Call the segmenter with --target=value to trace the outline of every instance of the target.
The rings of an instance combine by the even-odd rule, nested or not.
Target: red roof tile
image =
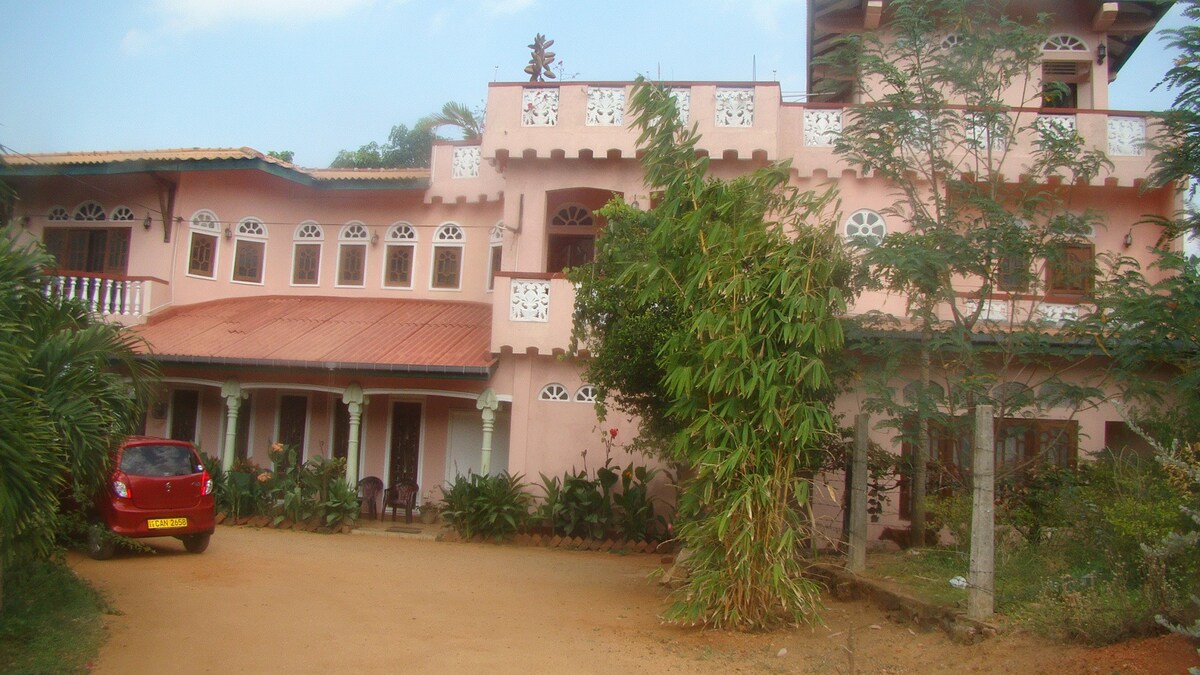
[[[170,309],[134,329],[151,344],[151,352],[163,361],[179,363],[210,363],[255,366],[355,369],[403,373],[486,375],[495,361],[489,350],[491,306],[479,303],[373,298],[268,296],[222,300]]]

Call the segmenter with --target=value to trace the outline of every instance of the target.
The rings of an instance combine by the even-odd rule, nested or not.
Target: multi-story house
[[[166,376],[159,400],[147,413],[146,433],[195,440],[207,454],[266,463],[272,442],[295,444],[304,457],[346,457],[349,477],[415,478],[424,489],[481,466],[534,476],[602,463],[601,431],[580,359],[567,357],[575,289],[561,271],[589,260],[605,221],[596,211],[615,196],[648,209],[650,202],[626,109],[630,82],[492,83],[487,90],[486,131],[479,141],[436,143],[430,169],[344,170],[299,168],[249,149],[189,149],[6,156],[0,175],[20,196],[12,216],[20,236],[42,241],[58,261],[54,290],[87,300],[101,316],[133,326],[149,343]],[[1056,109],[1032,111],[1077,129],[1089,146],[1106,151],[1113,167],[1080,191],[1104,219],[1080,255],[1109,250],[1141,256],[1157,234],[1132,225],[1148,213],[1170,215],[1179,198],[1171,188],[1141,192],[1151,159],[1143,144],[1154,123],[1146,113],[1108,110],[1108,85],[1166,9],[1155,2],[1054,2],[1055,18],[1039,78],[1065,81],[1071,97]],[[884,237],[907,226],[883,215],[892,198],[888,185],[853,170],[832,149],[853,91],[809,103],[784,102],[776,82],[671,82],[682,115],[697,126],[714,175],[733,176],[775,160],[790,160],[794,185],[807,189],[836,180],[844,210],[842,234]],[[809,56],[821,55],[836,35],[851,30],[886,30],[884,0],[809,0]],[[1069,427],[1066,456],[1093,452],[1125,438],[1117,409],[1104,404],[1086,411],[1042,411],[1047,427]],[[1050,320],[1071,315],[1086,297],[1048,282],[1042,310]],[[868,293],[852,307],[855,313],[903,303],[894,297]],[[615,415],[603,424],[629,437],[637,421]],[[858,411],[862,393],[851,388],[838,405],[844,414]],[[893,431],[880,428],[873,440],[899,451]],[[809,74],[815,90],[825,76],[816,68]]]

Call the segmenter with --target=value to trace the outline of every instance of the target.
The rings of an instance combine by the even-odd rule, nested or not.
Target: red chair
[[[360,493],[360,498],[367,506],[368,515],[371,520],[375,520],[381,518],[382,514],[377,505],[377,501],[384,490],[384,485],[382,479],[374,476],[369,476],[359,481],[358,485]]]
[[[386,514],[387,508],[392,507],[392,520],[395,521],[397,507],[406,510],[406,523],[411,524],[413,520],[413,512],[416,506],[416,498],[420,488],[417,483],[410,479],[403,479],[384,492],[383,510]]]

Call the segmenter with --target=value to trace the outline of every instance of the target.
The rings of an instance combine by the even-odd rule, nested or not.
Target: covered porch
[[[417,501],[440,497],[439,487],[457,474],[506,469],[511,394],[497,394],[490,386],[496,363],[488,351],[491,309],[484,305],[425,301],[271,297],[220,301],[176,309],[139,327],[164,371],[164,386],[147,419],[146,433],[194,441],[205,454],[219,458],[227,471],[239,463],[271,467],[270,447],[278,442],[296,449],[298,463],[318,457],[346,459],[346,480],[353,485],[367,476],[378,477],[387,487],[406,479],[421,486]]]

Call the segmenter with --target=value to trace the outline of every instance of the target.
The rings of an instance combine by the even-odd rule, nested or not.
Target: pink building
[[[146,418],[147,433],[195,440],[205,453],[268,464],[267,449],[276,440],[301,447],[304,457],[348,457],[348,477],[415,478],[424,491],[483,465],[484,434],[491,433],[489,468],[536,476],[602,463],[601,431],[579,360],[566,359],[575,291],[561,270],[590,259],[595,238],[605,224],[595,211],[614,196],[648,207],[650,199],[636,155],[636,134],[626,127],[627,81],[491,84],[487,91],[486,132],[478,143],[437,143],[429,169],[336,170],[299,168],[246,148],[52,154],[7,158],[0,174],[21,196],[14,216],[22,236],[42,240],[59,261],[56,284],[62,292],[87,299],[101,316],[131,325],[149,340],[166,376],[163,391]],[[1091,185],[1073,187],[1106,221],[1079,253],[1143,254],[1158,234],[1132,224],[1148,213],[1171,214],[1178,200],[1173,190],[1138,191],[1151,161],[1143,146],[1154,122],[1143,113],[1108,110],[1108,84],[1165,10],[1153,2],[1053,2],[1059,14],[1044,49],[1044,69],[1030,78],[1063,80],[1073,94],[1064,108],[1019,111],[1077,129],[1089,146],[1106,151],[1114,166]],[[881,180],[858,174],[832,151],[853,94],[807,104],[784,102],[775,82],[671,82],[683,115],[698,126],[715,175],[733,176],[775,160],[791,160],[793,183],[803,189],[838,182],[845,236],[885,236],[907,226],[881,215],[893,198]],[[1070,458],[1126,439],[1120,416],[1110,405],[1090,410],[1042,410],[1037,419],[1048,428],[1068,428]],[[817,55],[842,31],[880,28],[882,1],[809,0],[810,56]],[[1087,297],[1049,283],[1035,310],[1050,323],[1075,314]],[[902,306],[901,297],[864,296],[853,311]],[[603,424],[631,436],[636,422],[616,414]],[[844,396],[841,412],[858,412],[862,391]],[[891,431],[878,429],[874,440],[900,451]]]

